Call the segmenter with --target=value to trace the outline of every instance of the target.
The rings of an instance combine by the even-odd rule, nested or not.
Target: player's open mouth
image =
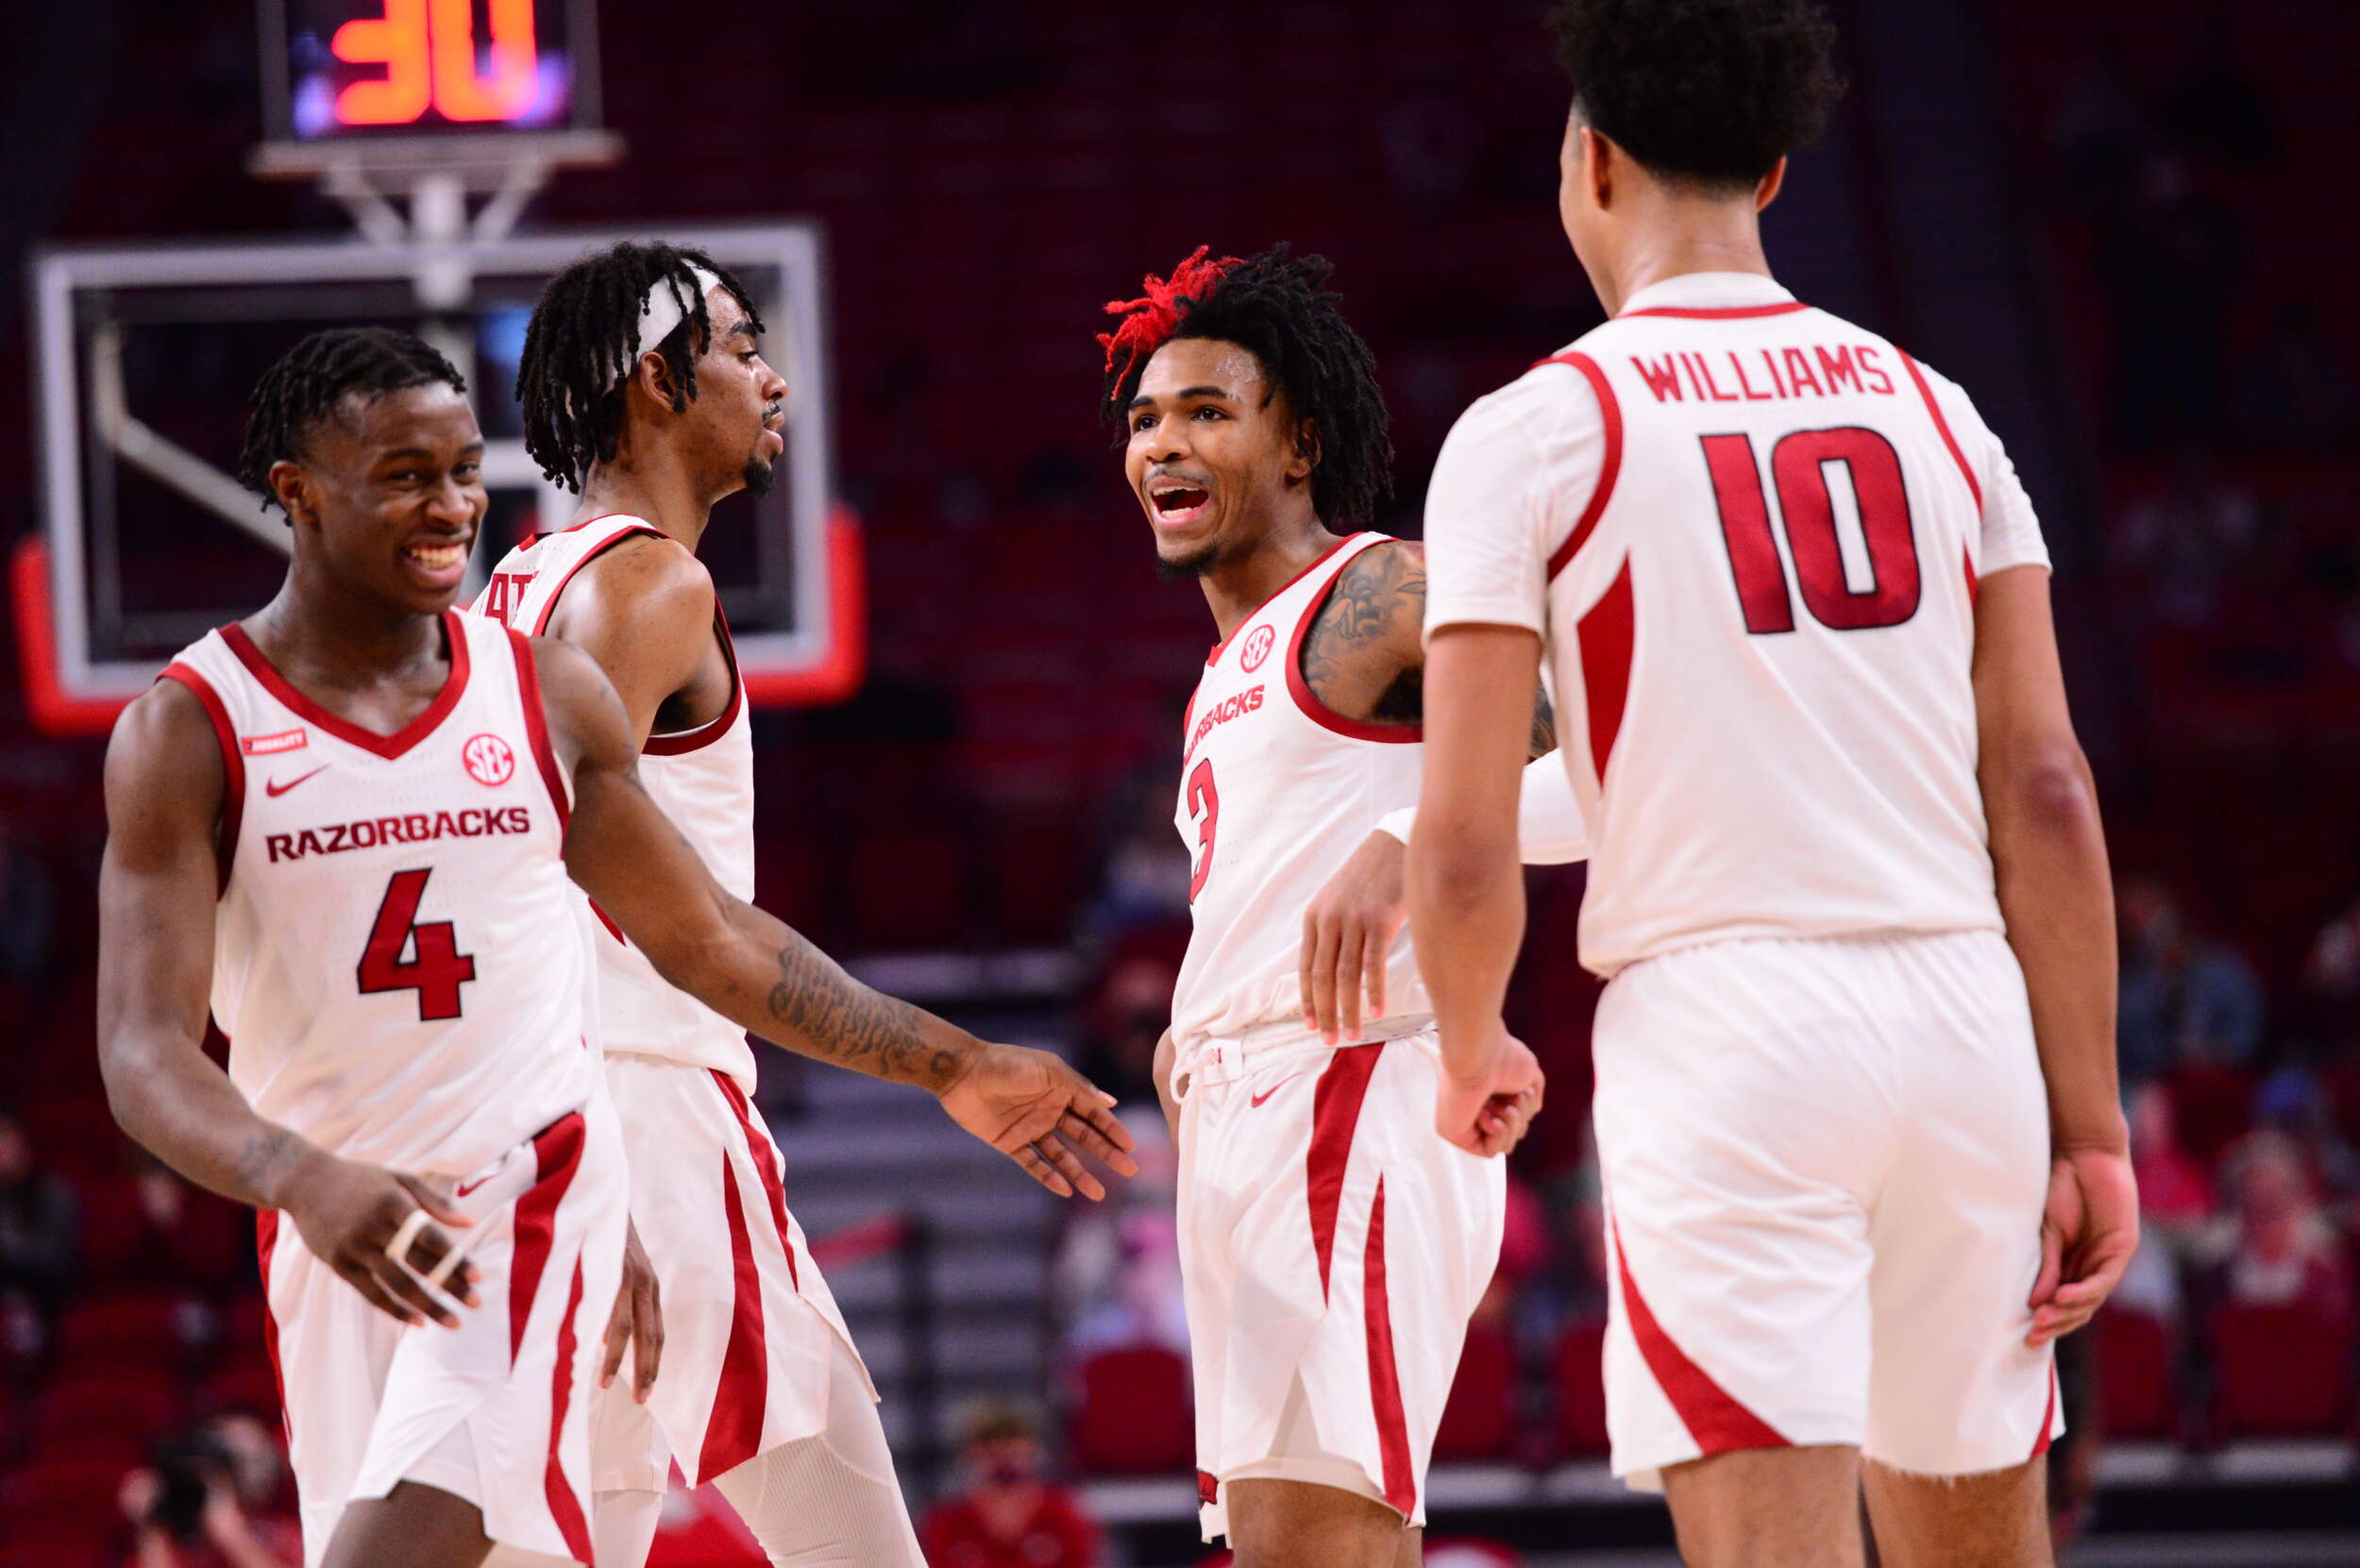
[[[1181,485],[1171,485],[1153,490],[1150,495],[1155,521],[1161,526],[1179,527],[1194,523],[1202,517],[1209,503],[1209,493],[1203,488]]]

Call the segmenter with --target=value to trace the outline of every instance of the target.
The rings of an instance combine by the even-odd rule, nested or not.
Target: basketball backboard
[[[285,523],[234,479],[247,393],[265,368],[301,335],[324,326],[377,324],[416,330],[439,346],[466,377],[488,442],[484,470],[493,503],[470,569],[475,581],[518,537],[566,524],[576,497],[546,482],[523,447],[513,387],[527,321],[544,281],[569,261],[628,234],[573,231],[447,244],[337,242],[48,248],[33,261],[31,284],[44,533],[27,542],[12,574],[29,707],[37,724],[61,733],[98,730],[148,684],[172,653],[210,627],[249,613],[277,590],[289,548]],[[858,684],[862,639],[857,530],[833,504],[823,283],[817,231],[794,225],[665,229],[664,239],[706,249],[748,287],[767,328],[764,349],[791,384],[787,446],[771,493],[722,502],[700,550],[721,588],[750,700],[774,704],[834,700]]]

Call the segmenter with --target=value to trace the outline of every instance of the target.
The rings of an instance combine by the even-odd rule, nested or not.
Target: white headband
[[[668,273],[653,281],[640,305],[641,322],[635,352],[619,368],[615,379],[618,383],[634,375],[640,359],[656,348],[688,317],[676,295],[675,278]],[[710,270],[691,262],[686,264],[696,279],[696,298],[700,299],[722,281]]]

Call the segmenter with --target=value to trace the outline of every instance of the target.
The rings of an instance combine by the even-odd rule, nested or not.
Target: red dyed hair
[[[1127,301],[1109,301],[1104,308],[1106,313],[1123,318],[1114,332],[1097,334],[1097,340],[1106,350],[1105,370],[1116,384],[1126,381],[1139,362],[1174,337],[1188,308],[1211,290],[1240,259],[1231,256],[1208,261],[1209,245],[1201,245],[1176,267],[1168,280],[1150,274],[1143,278],[1144,296]]]

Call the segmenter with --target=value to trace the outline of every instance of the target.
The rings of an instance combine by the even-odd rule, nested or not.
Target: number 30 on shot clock
[[[297,143],[378,138],[389,134],[577,130],[596,127],[593,14],[590,0],[263,0],[263,48],[274,139]]]

